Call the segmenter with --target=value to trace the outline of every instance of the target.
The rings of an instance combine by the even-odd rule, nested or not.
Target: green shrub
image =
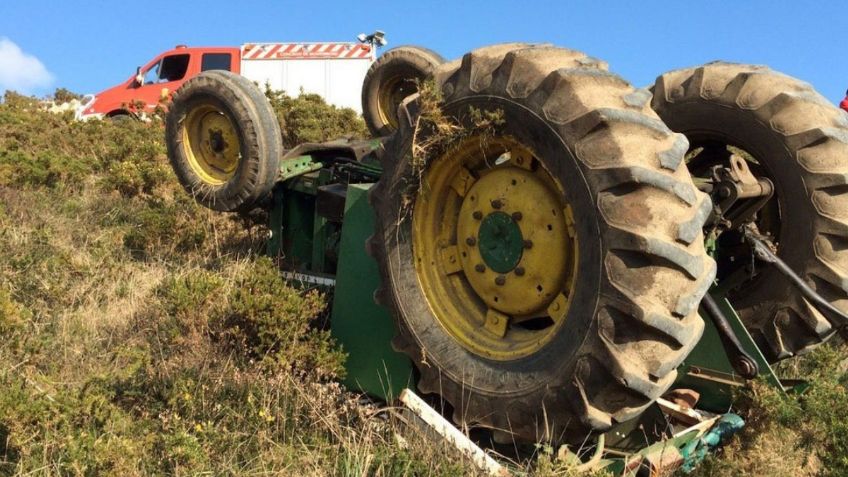
[[[33,97],[20,94],[12,90],[7,90],[4,94],[3,102],[5,109],[18,110],[29,110],[37,108],[38,104],[38,100]]]
[[[302,370],[319,377],[343,375],[344,355],[337,349],[326,331],[315,329],[313,324],[325,308],[324,297],[316,291],[301,291],[291,287],[282,279],[278,269],[269,258],[263,258],[250,263],[234,282],[228,297],[228,306],[216,324],[222,337],[231,345],[248,351],[249,355],[272,369]]]
[[[73,92],[65,88],[60,87],[55,90],[52,96],[54,101],[59,104],[71,101],[75,99],[81,99],[82,95]]]
[[[130,155],[125,160],[112,162],[108,169],[108,173],[103,180],[103,186],[105,190],[116,190],[126,197],[133,197],[142,194],[151,194],[155,188],[172,179],[172,170],[161,161],[153,159],[149,156]]]
[[[175,253],[192,251],[203,245],[207,237],[199,206],[183,197],[176,201],[152,200],[145,201],[137,210],[129,209],[123,219],[130,227],[124,238],[124,245],[137,259],[150,259]]]
[[[291,148],[306,142],[322,142],[347,137],[359,139],[368,137],[367,127],[360,115],[350,108],[340,108],[329,104],[319,95],[302,93],[297,97],[291,97],[281,92],[273,91],[266,86],[266,94],[279,120],[283,137],[284,147]]]

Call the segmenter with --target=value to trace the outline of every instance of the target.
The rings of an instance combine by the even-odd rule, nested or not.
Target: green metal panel
[[[269,212],[270,237],[267,243],[267,255],[276,258],[283,258],[287,269],[302,272],[311,272],[321,274],[334,272],[327,269],[325,253],[329,235],[332,231],[327,221],[317,214],[315,194],[310,193],[312,181],[304,185],[298,178],[295,181],[276,186],[273,192],[273,206]]]
[[[413,380],[411,362],[407,357],[393,350],[390,343],[396,331],[393,321],[386,310],[374,303],[373,294],[380,284],[380,276],[376,262],[365,253],[366,239],[373,234],[375,225],[374,212],[367,200],[367,192],[372,184],[357,184],[348,186],[347,192],[331,321],[331,333],[349,355],[346,364],[347,376],[343,382],[350,388],[361,390],[371,395],[389,400],[397,396],[403,388],[410,387]]]
[[[680,376],[675,387],[693,389],[702,395],[697,407],[714,412],[726,412],[732,405],[734,391],[744,386],[747,382],[735,373],[723,347],[717,331],[711,321],[705,317],[705,326],[704,335],[679,369]],[[779,389],[783,389],[780,381],[755,343],[733,308],[726,299],[717,297],[716,300],[743,347],[757,362],[761,376],[770,384]]]
[[[319,162],[317,163],[313,161],[313,157],[309,155],[305,155],[287,159],[283,159],[280,163],[280,174],[277,181],[283,181],[313,171],[321,170],[322,164]]]
[[[278,184],[273,190],[272,194],[273,206],[270,211],[269,223],[270,235],[266,245],[266,251],[267,255],[273,258],[278,258],[282,256],[283,252],[283,242],[284,203],[285,195],[282,187]]]
[[[283,249],[286,254],[285,260],[297,271],[310,271],[314,269],[311,267],[314,236],[314,218],[315,200],[314,196],[291,190],[287,190],[282,209],[284,215],[282,236],[283,240]]]
[[[325,247],[327,242],[328,226],[327,220],[317,214],[317,207],[313,220],[312,249],[310,270],[316,272],[326,272],[325,259]]]

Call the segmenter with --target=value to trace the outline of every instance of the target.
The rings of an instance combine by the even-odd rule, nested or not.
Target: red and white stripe
[[[264,43],[260,44],[247,44],[242,47],[242,59],[247,60],[307,59],[363,59],[372,57],[371,46],[357,43]]]

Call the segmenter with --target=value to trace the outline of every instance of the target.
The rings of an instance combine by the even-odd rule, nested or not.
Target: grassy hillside
[[[474,475],[473,468],[447,447],[433,443],[399,425],[388,412],[339,387],[332,379],[343,373],[344,354],[324,330],[325,297],[314,290],[295,290],[280,280],[276,265],[261,254],[267,232],[262,226],[197,206],[178,186],[165,159],[162,122],[73,122],[70,117],[40,112],[32,99],[8,93],[0,108],[0,410],[0,475],[381,475]],[[814,386],[800,399],[782,397],[761,386],[747,397],[749,428],[697,472],[702,476],[769,475],[848,475],[848,396],[843,352],[826,347],[802,361],[785,365],[787,373],[811,378]],[[292,98],[268,92],[284,128],[286,145],[365,133],[364,123],[351,111],[328,107],[317,95]],[[536,475],[571,475],[567,467],[551,462],[552,449],[540,445],[538,459],[518,465],[520,472]]]
[[[321,328],[324,297],[319,292],[295,290],[282,282],[273,263],[261,256],[267,230],[233,216],[213,213],[198,206],[178,187],[165,158],[162,122],[75,123],[68,117],[39,112],[31,99],[9,94],[0,106],[0,390],[0,476],[33,473],[40,475],[268,475],[450,475],[467,472],[460,461],[410,435],[398,434],[390,418],[331,381],[341,372],[344,354]],[[365,125],[351,112],[337,110],[310,96],[297,100],[279,96],[274,99],[280,116],[292,126],[293,140],[326,140],[313,123],[320,117],[330,135],[343,130],[362,135]]]

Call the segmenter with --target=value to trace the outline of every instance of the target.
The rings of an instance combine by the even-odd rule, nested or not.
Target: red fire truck
[[[332,104],[361,111],[361,88],[364,77],[376,57],[376,47],[385,44],[381,31],[371,35],[360,35],[360,42],[290,43],[248,43],[238,47],[189,47],[182,44],[160,54],[136,70],[135,74],[123,82],[94,95],[87,95],[76,112],[77,119],[84,120],[95,118],[144,118],[184,82],[203,71],[212,70],[226,70],[241,74],[261,85],[267,84],[273,89],[296,95],[302,92],[319,94]]]

